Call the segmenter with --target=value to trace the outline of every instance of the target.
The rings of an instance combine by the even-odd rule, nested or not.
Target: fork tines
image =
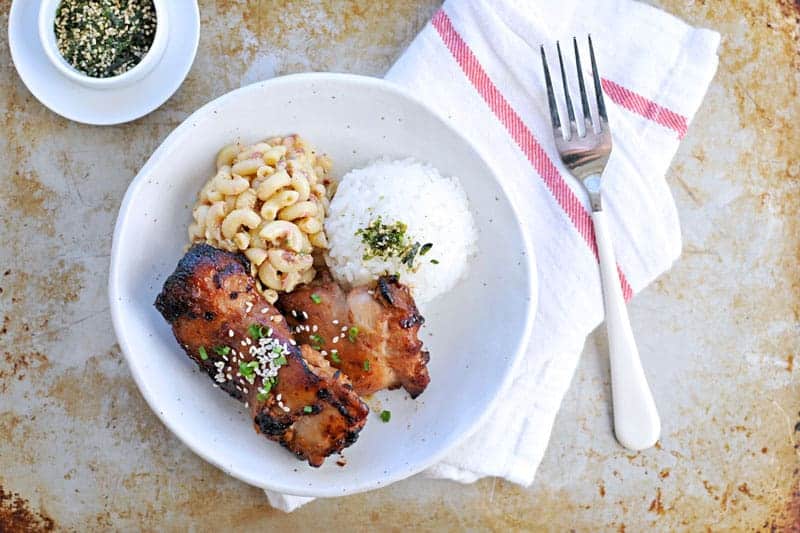
[[[592,73],[599,120],[596,130],[603,131],[607,124],[607,116],[602,87],[599,75],[591,35],[588,38]],[[593,127],[593,123],[586,91],[577,39],[573,36],[573,45],[575,57],[581,103],[586,133]],[[570,123],[567,139],[572,138],[573,133],[578,134],[576,120],[569,89],[560,43],[556,42],[557,51],[568,119]],[[561,122],[555,97],[554,90],[544,46],[540,46],[551,118],[554,129],[561,133]]]

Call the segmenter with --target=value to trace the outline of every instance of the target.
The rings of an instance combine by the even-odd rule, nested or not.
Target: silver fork
[[[660,419],[641,364],[622,292],[614,253],[605,215],[602,209],[601,178],[612,150],[612,139],[591,37],[589,37],[589,47],[597,109],[598,120],[595,124],[592,119],[584,81],[577,41],[573,38],[574,51],[585,132],[581,137],[578,130],[559,42],[557,48],[569,124],[562,127],[544,47],[541,50],[549,106],[556,146],[563,162],[582,184],[589,196],[596,239],[603,290],[606,324],[608,335],[614,426],[617,440],[626,448],[640,450],[652,447],[658,440],[660,433]]]

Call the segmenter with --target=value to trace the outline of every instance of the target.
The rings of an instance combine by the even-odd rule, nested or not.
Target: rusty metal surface
[[[397,530],[411,526],[420,529],[636,531],[643,530],[800,530],[799,452],[800,390],[800,113],[797,3],[784,0],[660,0],[656,3],[693,24],[714,28],[723,34],[719,73],[668,175],[684,226],[684,254],[671,271],[632,302],[632,317],[665,426],[658,448],[632,455],[616,445],[611,434],[604,333],[591,336],[534,485],[527,489],[492,479],[466,486],[414,478],[376,492],[314,503],[288,516],[267,507],[263,494],[207,465],[177,441],[150,412],[137,391],[115,343],[105,298],[111,233],[118,205],[130,180],[162,139],[195,108],[224,92],[257,79],[301,70],[332,70],[381,75],[437,7],[438,0],[264,1],[201,1],[203,30],[198,57],[184,86],[161,109],[132,124],[101,129],[71,123],[44,109],[26,90],[12,68],[5,31],[0,38],[0,355],[0,530],[241,530],[264,529]],[[0,0],[0,27],[6,28],[10,0]]]

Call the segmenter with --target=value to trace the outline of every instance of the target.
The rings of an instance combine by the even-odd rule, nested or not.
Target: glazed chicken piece
[[[226,252],[205,244],[193,246],[180,261],[175,271],[167,280],[155,303],[156,307],[171,325],[177,341],[191,359],[214,380],[219,387],[248,407],[256,429],[270,439],[276,441],[313,466],[320,466],[326,457],[354,443],[367,418],[368,408],[359,398],[345,375],[330,366],[324,357],[308,346],[297,346],[283,317],[256,289],[246,260],[242,255]]]
[[[409,289],[398,282],[397,276],[383,276],[372,286],[356,287],[346,294],[323,268],[313,282],[299,287],[291,293],[282,294],[277,302],[299,342],[306,343],[320,351],[333,366],[343,371],[350,379],[356,392],[363,396],[385,388],[394,389],[402,386],[414,399],[424,391],[430,380],[427,366],[429,355],[418,338],[418,330],[425,321],[418,311]]]

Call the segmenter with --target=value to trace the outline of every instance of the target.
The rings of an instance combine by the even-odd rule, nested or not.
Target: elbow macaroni
[[[331,162],[327,157],[318,155],[299,135],[272,138],[249,146],[235,143],[223,147],[216,156],[216,173],[201,189],[192,213],[193,221],[189,228],[189,241],[193,243],[205,241],[214,246],[232,252],[241,251],[251,263],[251,273],[258,278],[257,286],[267,299],[274,303],[280,292],[291,292],[298,284],[312,281],[315,275],[313,250],[327,248],[327,239],[324,232],[324,219],[335,185],[330,178]]]

